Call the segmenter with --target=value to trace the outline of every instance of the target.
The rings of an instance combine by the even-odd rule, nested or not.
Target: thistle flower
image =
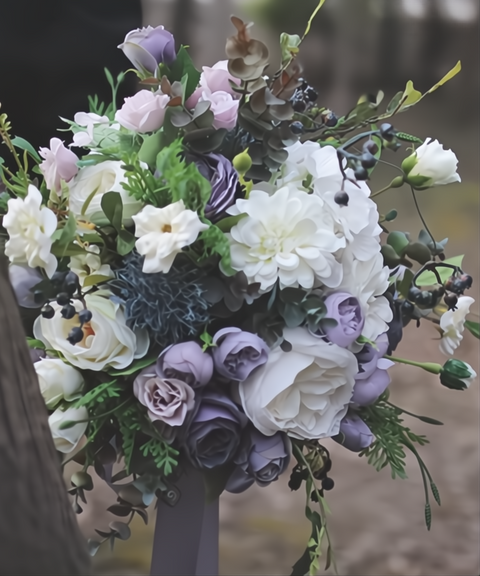
[[[140,327],[147,329],[152,338],[162,347],[166,347],[197,335],[209,320],[208,304],[204,297],[204,290],[201,285],[203,274],[199,269],[193,268],[181,259],[177,258],[168,273],[142,273],[143,259],[135,250],[124,260],[124,266],[115,271],[116,279],[110,282],[111,289],[124,300],[127,323],[133,330]]]

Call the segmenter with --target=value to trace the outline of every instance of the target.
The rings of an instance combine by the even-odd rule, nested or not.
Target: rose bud
[[[204,352],[199,344],[191,341],[171,345],[161,353],[157,361],[156,368],[157,375],[167,378],[175,378],[183,381],[193,388],[197,388],[202,387],[209,383],[213,374],[213,362],[212,358],[208,353]]]
[[[150,26],[131,31],[126,36],[123,43],[118,46],[137,69],[141,72],[145,70],[157,76],[158,66],[161,62],[169,66],[176,59],[175,42],[173,35],[161,26],[154,28]]]
[[[358,299],[346,292],[338,292],[332,294],[326,298],[325,303],[327,310],[326,317],[336,320],[337,324],[332,327],[325,327],[324,332],[330,341],[344,348],[352,344],[361,334],[364,324],[364,318]]]
[[[355,452],[359,452],[369,446],[373,442],[374,437],[366,423],[356,414],[350,410],[340,423],[340,434],[333,438],[339,443],[349,450]]]

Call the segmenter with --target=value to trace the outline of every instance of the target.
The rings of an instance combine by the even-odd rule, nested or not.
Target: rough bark
[[[11,576],[25,576],[82,575],[90,573],[89,557],[68,498],[59,463],[59,459],[53,444],[47,421],[47,412],[39,390],[36,374],[31,362],[14,296],[8,281],[8,271],[5,257],[0,254],[0,477],[0,575]]]

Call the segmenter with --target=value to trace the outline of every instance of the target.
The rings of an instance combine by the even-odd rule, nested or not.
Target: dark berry
[[[315,503],[318,503],[318,495],[317,497],[318,492],[317,490],[313,490],[310,497],[311,501]]]
[[[334,480],[328,477],[325,477],[322,481],[321,486],[322,484],[322,489],[326,491],[332,490],[334,486]]]
[[[66,304],[61,310],[61,314],[63,318],[68,320],[73,318],[76,314],[76,310],[74,306],[70,304]]]
[[[368,179],[368,171],[363,166],[359,166],[355,169],[354,174],[356,180],[363,181]]]
[[[70,303],[70,295],[65,292],[60,292],[57,296],[56,300],[58,304],[58,305],[63,306]]]
[[[334,199],[334,200],[338,205],[343,206],[348,206],[349,198],[349,196],[347,192],[344,191],[340,191],[335,194]]]
[[[382,137],[387,141],[392,141],[395,135],[395,131],[393,127],[390,123],[383,123],[380,127],[380,132]]]
[[[79,320],[82,325],[86,323],[91,321],[92,317],[92,313],[89,309],[84,309],[79,312]]]
[[[379,149],[378,145],[372,140],[368,140],[363,144],[363,148],[364,152],[368,152],[372,154],[373,155],[377,153]]]
[[[318,98],[318,94],[316,90],[312,87],[311,86],[307,86],[304,90],[304,94],[307,99],[311,102],[315,102]]]
[[[298,469],[297,465],[292,471],[288,484],[290,490],[295,491],[299,489],[302,483],[303,477],[302,472]]]
[[[66,291],[71,295],[75,293],[79,286],[79,280],[78,275],[71,271],[69,271],[65,278],[64,285]]]
[[[33,294],[34,302],[37,304],[42,304],[45,300],[45,296],[42,290],[35,290]]]
[[[56,271],[53,275],[51,279],[52,284],[57,287],[61,286],[65,278],[66,274],[66,272],[62,271]]]
[[[49,319],[53,318],[55,314],[55,310],[53,308],[50,304],[46,304],[46,305],[42,307],[41,312],[42,317],[48,319]]]
[[[70,344],[74,345],[82,341],[84,335],[83,331],[81,327],[74,327],[69,333],[67,339],[67,340]]]
[[[298,121],[295,121],[290,124],[290,129],[293,134],[298,135],[303,133],[304,131],[304,127],[302,123]]]
[[[304,100],[302,99],[295,98],[292,102],[292,106],[295,112],[301,113],[305,111],[307,106]]]
[[[336,126],[338,122],[338,117],[332,112],[330,112],[325,116],[324,121],[325,126],[330,127],[334,127]]]
[[[451,293],[444,295],[444,301],[446,305],[447,305],[449,310],[457,310],[458,296],[452,293]]]
[[[362,153],[361,160],[362,167],[367,169],[372,168],[376,165],[377,161],[377,160],[369,151]]]

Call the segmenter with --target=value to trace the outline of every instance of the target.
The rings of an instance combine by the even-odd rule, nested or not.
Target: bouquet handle
[[[184,473],[177,486],[181,493],[181,497],[175,506],[171,506],[162,500],[158,500],[150,576],[178,576],[182,575],[203,576],[218,576],[219,507],[218,499],[211,503],[206,503],[204,482],[202,474],[197,470],[190,468]]]

